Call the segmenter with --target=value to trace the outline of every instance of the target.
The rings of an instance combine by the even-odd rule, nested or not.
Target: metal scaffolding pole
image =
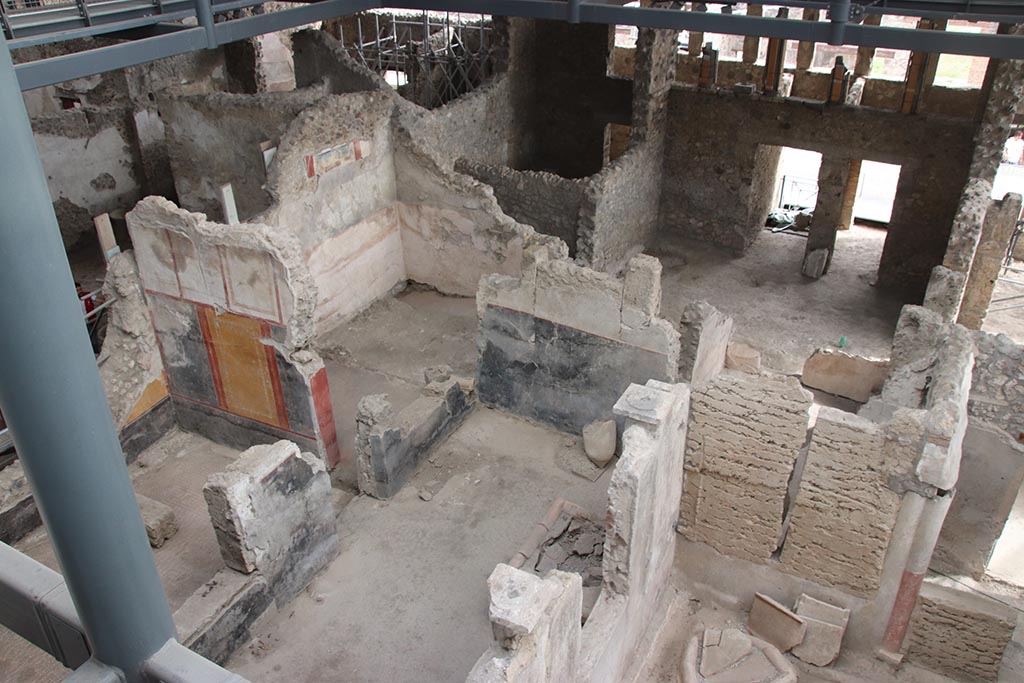
[[[7,129],[0,139],[0,318],[5,330],[0,336],[0,406],[14,436],[16,447],[95,658],[122,670],[130,683],[143,683],[142,662],[175,637],[174,625],[155,566],[91,347],[39,157],[5,39],[0,35],[0,118]]]

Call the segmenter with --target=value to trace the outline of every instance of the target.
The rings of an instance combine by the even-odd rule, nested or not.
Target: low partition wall
[[[615,415],[623,421],[622,454],[611,477],[603,556],[601,590],[591,614],[581,629],[582,605],[581,576],[552,569],[544,578],[506,565],[498,565],[488,581],[491,596],[490,612],[496,643],[482,656],[466,680],[470,682],[560,683],[566,681],[617,683],[633,679],[660,624],[657,616],[664,613],[664,593],[673,567],[676,539],[675,531],[689,403],[689,387],[649,381],[646,386],[631,384],[615,404]]]
[[[660,307],[660,261],[643,255],[630,260],[624,279],[618,279],[562,259],[548,259],[546,252],[534,250],[521,278],[495,275],[482,279],[476,301],[480,320],[478,380],[479,399],[487,405],[578,434],[591,421],[609,418],[616,399],[630,383],[650,380],[673,381],[678,373],[679,334],[668,321],[657,317]]]

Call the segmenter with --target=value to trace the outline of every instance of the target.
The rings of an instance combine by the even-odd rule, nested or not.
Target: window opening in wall
[[[949,54],[941,54],[938,60],[934,82],[935,85],[956,88],[980,89],[983,85],[989,61],[987,57]],[[992,22],[972,22],[956,20],[950,20],[947,25],[946,31],[967,33],[986,34],[995,34],[997,30],[997,24]]]
[[[817,201],[818,185],[818,176],[822,158],[821,153],[797,148],[783,147],[780,156],[775,206],[782,209],[798,210],[803,209],[813,209]]]
[[[615,47],[631,48],[635,48],[638,35],[638,27],[629,25],[616,25],[615,30]],[[635,1],[624,4],[627,7],[639,7],[639,1]]]
[[[415,12],[396,10],[382,10],[357,15],[352,22],[342,23],[340,40],[350,55],[362,65],[380,74],[406,98],[428,108],[439,107],[476,88],[491,76],[494,68],[491,47],[491,15],[438,12]]]
[[[876,79],[904,81],[906,77],[911,55],[911,51],[886,48],[876,48],[872,62],[872,67],[869,76]],[[911,17],[884,15],[879,23],[883,27],[914,29],[918,25],[918,19]]]
[[[899,165],[890,164],[868,160],[864,160],[861,165],[852,214],[854,221],[865,221],[871,224],[888,224],[891,219],[901,169]]]
[[[1024,488],[1021,488],[1001,533],[995,545],[987,567],[987,574],[999,580],[1018,586],[1024,586],[1024,564],[1019,559],[1024,556]]]

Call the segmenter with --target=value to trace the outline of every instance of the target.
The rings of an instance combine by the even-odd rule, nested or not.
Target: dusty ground
[[[805,359],[818,347],[837,345],[845,335],[849,352],[868,356],[888,357],[895,324],[902,306],[900,298],[872,287],[886,233],[878,229],[855,225],[850,231],[840,231],[830,273],[815,282],[799,274],[806,241],[800,237],[765,230],[746,254],[739,258],[703,243],[674,238],[659,244],[651,253],[663,262],[663,316],[677,323],[684,305],[693,300],[703,299],[734,318],[734,337],[762,350],[765,364],[783,372],[800,372]]]
[[[603,518],[609,473],[593,483],[557,468],[554,459],[567,440],[563,434],[478,406],[459,430],[435,451],[435,463],[426,463],[394,499],[384,502],[360,495],[347,505],[340,518],[342,537],[340,556],[304,593],[260,628],[256,638],[229,661],[228,668],[252,681],[263,683],[350,681],[365,683],[461,682],[491,641],[486,579],[497,563],[508,562],[556,497],[561,496]],[[421,500],[418,491],[432,491],[431,501]]]
[[[209,475],[222,469],[237,457],[238,452],[210,441],[200,436],[174,429],[142,454],[129,468],[136,492],[168,505],[174,509],[179,531],[160,548],[154,550],[154,557],[172,611],[176,609],[198,588],[211,578],[223,565],[202,494],[202,488]],[[47,654],[5,629],[0,629],[0,681],[7,683],[46,683],[62,681],[69,672]],[[40,528],[15,545],[17,549],[56,571],[60,570],[45,530]]]

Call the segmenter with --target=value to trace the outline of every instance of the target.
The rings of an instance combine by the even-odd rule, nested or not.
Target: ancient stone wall
[[[391,120],[393,99],[381,92],[328,95],[303,111],[286,128],[268,172],[266,190],[274,200],[272,208],[252,219],[256,222],[282,226],[298,238],[318,292],[315,321],[322,334],[403,284],[407,280],[397,206]]]
[[[644,659],[636,655],[649,647],[656,633],[656,625],[668,606],[665,594],[674,562],[676,537],[675,530],[689,402],[689,388],[651,380],[644,385],[631,384],[616,402],[615,413],[623,423],[622,452],[611,478],[602,565],[602,585],[597,601],[581,631],[581,592],[579,575],[552,571],[543,578],[500,564],[488,580],[491,598],[490,615],[496,643],[479,659],[466,681],[473,683],[504,681],[510,683],[552,683],[571,680],[592,683],[614,683],[632,679]]]
[[[756,562],[766,562],[778,548],[790,478],[807,434],[811,396],[794,378],[746,375],[727,371],[693,390],[690,428],[687,443],[686,471],[681,504],[680,530],[689,540],[705,543],[728,555]]]
[[[72,247],[82,238],[87,240],[94,234],[93,217],[99,214],[130,206],[142,196],[145,180],[136,132],[130,110],[124,107],[109,106],[71,109],[35,117],[32,121],[35,140],[47,177],[47,181],[65,246]]]
[[[910,462],[899,462],[899,456],[906,454],[906,450],[888,447],[886,429],[866,419],[836,409],[821,407],[813,429],[810,445],[781,558],[784,569],[822,584],[835,586],[855,595],[870,597],[879,586],[885,557],[897,519],[902,496],[888,487],[888,478],[898,472],[909,472],[914,464],[912,451]]]
[[[1005,432],[1013,439],[1019,439],[1024,432],[1024,347],[1005,335],[994,335],[979,331],[972,333],[976,357],[968,407],[970,416]]]
[[[577,433],[592,420],[607,418],[616,399],[630,383],[655,379],[672,382],[677,372],[680,336],[668,321],[656,317],[660,308],[660,264],[652,257],[636,257],[621,280],[549,255],[546,250],[529,249],[521,278],[495,275],[482,279],[476,299],[480,321],[478,381],[479,398],[484,404]]]
[[[575,255],[580,211],[587,185],[585,181],[566,179],[551,173],[530,171],[517,171],[506,166],[492,166],[461,159],[456,162],[455,170],[473,177],[492,188],[496,199],[503,212],[518,222],[532,226],[537,232],[559,238],[568,245],[570,257]]]
[[[670,94],[667,144],[661,207],[661,229],[708,241],[739,252],[747,249],[763,228],[764,216],[751,214],[751,207],[764,205],[768,183],[758,178],[771,172],[771,164],[759,165],[759,145],[800,147],[850,159],[867,159],[903,165],[880,271],[883,283],[897,283],[922,292],[934,265],[941,262],[958,195],[970,163],[974,122],[923,116],[908,118],[899,114],[859,108],[814,108],[800,102],[696,91],[675,87]]]
[[[1016,627],[1020,611],[992,598],[974,592],[950,579],[937,577],[926,579],[912,618],[908,640],[907,660],[960,681],[997,681],[1003,655]]]
[[[322,90],[306,90],[287,93],[267,93],[256,95],[219,94],[168,98],[161,101],[161,114],[166,126],[168,150],[178,201],[183,208],[226,221],[220,198],[220,186],[231,183],[239,218],[246,220],[269,208],[274,198],[264,189],[268,176],[261,143],[277,146],[288,127],[299,114],[323,96]]]
[[[201,214],[190,213],[161,198],[150,197],[140,202],[127,218],[153,321],[179,426],[238,448],[288,438],[322,457],[333,467],[339,456],[326,373],[319,357],[308,346],[315,330],[313,317],[317,294],[295,238],[272,227],[251,223],[231,225],[212,223]]]

